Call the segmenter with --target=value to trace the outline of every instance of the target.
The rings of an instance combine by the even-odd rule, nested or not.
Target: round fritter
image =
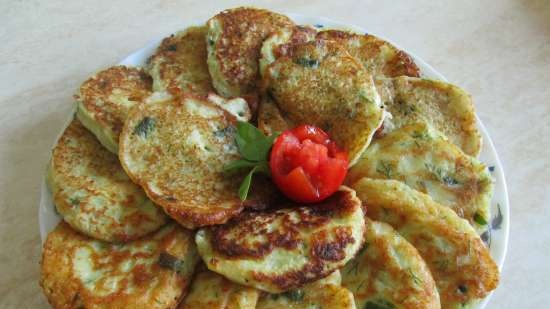
[[[206,270],[195,275],[188,294],[177,309],[195,309],[199,308],[218,309],[255,309],[260,293],[257,289],[243,286],[232,282],[220,275],[210,271]]]
[[[114,153],[118,153],[118,146],[119,136],[128,113],[132,107],[143,102],[143,100],[151,94],[152,86],[152,80],[145,72],[138,68],[122,66],[114,66],[96,74],[83,83],[75,97],[77,101],[77,117],[82,123],[87,128],[91,131],[108,150]]]
[[[92,239],[77,233],[62,221],[48,236],[43,249],[40,284],[50,304],[55,308],[133,308],[137,309],[174,308],[185,294],[198,258],[191,232],[173,224],[167,226],[155,233],[139,240],[120,245],[107,243]]]
[[[351,189],[344,187],[321,204],[304,206],[294,205],[284,205],[285,208],[266,212],[244,212],[224,225],[205,228],[197,231],[196,240],[199,253],[209,269],[223,275],[233,281],[272,293],[277,293],[296,288],[324,277],[341,267],[354,256],[363,242],[364,220],[361,204]]]
[[[482,141],[481,136],[477,129],[475,111],[470,95],[460,88],[451,84],[435,80],[407,77],[403,76],[398,78],[377,80],[377,88],[387,111],[392,114],[392,118],[388,120],[389,129],[400,127],[406,124],[422,121],[429,123],[448,137],[451,142],[461,148],[463,152],[476,158],[481,150]]]
[[[353,292],[357,308],[433,309],[441,309],[439,297],[435,283],[428,268],[416,249],[400,235],[390,225],[380,222],[372,221],[367,218],[366,222],[365,245],[355,258],[348,262],[342,270],[342,285]]]
[[[498,285],[499,277],[499,271],[488,250],[480,238],[466,220],[460,218],[450,209],[435,202],[427,195],[417,191],[398,181],[392,180],[376,180],[363,178],[353,185],[364,205],[368,209],[367,214],[372,219],[388,223],[415,247],[428,266],[436,283],[440,296],[442,308],[461,308],[484,297]]]
[[[401,181],[414,189],[430,195],[435,201],[451,208],[461,217],[466,219],[479,231],[486,229],[490,216],[490,204],[493,188],[493,184],[490,173],[484,165],[476,159],[465,154],[440,133],[427,124],[423,123],[416,123],[404,126],[391,132],[379,139],[375,139],[355,166],[349,170],[346,181],[352,183],[363,177],[382,179],[393,179]]]
[[[263,192],[273,186],[255,183],[250,198],[243,202],[238,198],[238,190],[242,175],[227,175],[223,169],[226,164],[240,158],[235,141],[235,126],[237,117],[245,121],[251,115],[244,99],[226,100],[213,94],[206,98],[185,95],[166,99],[150,100],[132,110],[122,132],[119,157],[124,168],[132,180],[142,186],[153,201],[164,208],[165,212],[180,223],[189,228],[222,223],[242,211],[245,206],[258,207],[266,203]]]
[[[372,35],[362,34],[339,30],[326,30],[318,33],[317,38],[335,41],[344,46],[349,53],[360,61],[371,75],[375,77],[392,77],[403,76],[420,77],[419,69],[409,55],[398,49],[390,43]]]
[[[76,118],[67,127],[54,148],[48,170],[46,179],[51,191],[56,209],[66,222],[79,231],[94,238],[112,242],[122,242],[141,237],[161,227],[167,219],[163,212],[148,199],[142,189],[131,181],[120,166],[117,156],[106,150],[97,140]]]
[[[152,56],[148,60],[147,70],[153,79],[153,91],[168,91],[172,93],[185,92],[192,92],[198,94],[207,94],[213,91],[212,83],[208,70],[207,61],[206,40],[206,26],[199,27],[191,27],[165,38]]]
[[[317,33],[315,28],[307,26],[294,26],[296,27],[279,29],[264,40],[261,49],[261,56],[259,60],[259,65],[260,75],[263,77],[268,66],[275,61],[279,57],[287,55],[290,47],[293,45],[305,43],[314,40]]]
[[[316,40],[308,43],[294,45],[289,48],[288,55],[279,58],[269,66],[266,72],[265,81],[267,91],[274,99],[282,114],[292,122],[296,124],[309,124],[318,126],[325,130],[338,145],[349,153],[350,165],[353,165],[370,142],[374,133],[380,126],[385,115],[382,108],[380,98],[374,86],[373,80],[360,63],[335,42],[320,40]]]
[[[258,68],[258,61],[262,44],[265,38],[273,32],[284,27],[291,27],[295,24],[287,17],[276,13],[261,9],[241,7],[221,12],[207,22],[207,35],[208,67],[215,88],[221,95],[226,97],[239,96],[253,92],[259,75]]]

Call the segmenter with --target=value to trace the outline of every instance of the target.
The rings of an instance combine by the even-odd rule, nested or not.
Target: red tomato
[[[286,196],[295,201],[309,203],[321,201],[334,193],[343,182],[347,172],[348,162],[348,157],[346,152],[339,149],[335,142],[321,129],[310,125],[303,125],[293,129],[285,131],[276,139],[271,152],[270,161],[270,168],[273,181]]]

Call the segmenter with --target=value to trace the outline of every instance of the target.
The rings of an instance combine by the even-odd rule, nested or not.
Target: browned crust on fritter
[[[86,288],[81,280],[76,277],[73,268],[74,253],[79,247],[87,246],[94,240],[78,233],[72,229],[64,222],[60,222],[56,228],[48,235],[42,253],[40,284],[50,304],[56,309],[99,308],[174,308],[185,295],[190,280],[178,274],[173,270],[161,267],[157,262],[147,268],[144,264],[134,266],[119,283],[115,292],[102,296],[95,295]],[[174,226],[170,231],[163,235],[154,234],[146,239],[134,241],[136,243],[156,239],[158,243],[157,249],[150,253],[142,253],[134,254],[132,258],[151,257],[158,257],[162,253],[167,253],[175,257],[182,258],[189,249],[188,246],[194,246],[192,235],[189,231],[185,231],[180,227]],[[123,260],[127,260],[132,255],[127,251],[118,251],[110,256],[113,264]],[[100,255],[92,254],[92,258],[97,265],[103,263]],[[136,288],[132,293],[126,293],[121,290],[131,284]],[[154,287],[149,286],[155,281]],[[111,272],[117,272],[116,268]]]
[[[284,44],[279,45],[275,48],[274,53],[275,57],[277,58],[288,55],[291,48],[295,45],[305,43],[310,41],[314,38],[317,31],[316,29],[311,27],[298,25],[298,26],[293,27],[292,32],[288,41]]]
[[[140,103],[151,94],[152,88],[152,78],[141,69],[137,68],[122,66],[114,66],[102,71],[91,77],[82,84],[75,98],[80,101],[83,106],[102,127],[109,127],[117,136],[121,132],[127,113],[127,108],[123,107],[109,100],[109,96],[113,94],[113,91],[119,91],[131,101]]]
[[[247,7],[234,8],[236,9],[226,10],[221,12],[212,18],[220,22],[223,31],[220,38],[215,44],[215,54],[224,78],[232,85],[237,85],[241,90],[242,94],[250,93],[254,90],[258,76],[258,60],[260,56],[260,51],[263,41],[268,35],[277,30],[284,27],[290,27],[295,24],[286,16],[265,10]]]
[[[191,27],[181,32],[163,39],[156,51],[148,60],[149,71],[155,70],[154,66],[158,66],[159,79],[163,80],[154,82],[165,84],[167,91],[173,94],[178,94],[181,92],[191,92],[199,94],[207,94],[214,91],[209,73],[206,59],[207,55],[205,36],[206,34],[206,26]],[[154,89],[157,91],[166,89]]]
[[[264,212],[246,212],[242,213],[223,225],[212,227],[213,246],[216,251],[229,258],[238,258],[242,257],[259,258],[266,256],[275,248],[280,247],[290,250],[295,249],[299,242],[299,229],[311,229],[328,224],[332,215],[342,215],[352,212],[356,209],[358,201],[347,191],[338,191],[332,196],[320,203],[307,207],[296,208],[297,204],[282,204],[284,208],[290,209],[295,208],[299,218],[299,222],[293,222],[289,214],[284,214],[281,223],[281,228],[267,233],[265,227],[281,216],[282,212],[275,210]],[[314,244],[311,250],[312,256],[323,260],[336,261],[343,259],[344,247],[355,242],[349,229],[339,228],[335,231],[336,241],[329,239],[329,235],[324,230],[314,235]],[[252,235],[266,237],[264,242],[247,243],[243,240]],[[228,237],[229,233],[235,230],[239,231],[236,235],[232,234],[230,240]]]
[[[350,54],[361,61],[373,76],[377,77],[381,75],[387,77],[394,77],[403,75],[407,76],[416,77],[420,77],[420,71],[410,56],[403,51],[398,49],[388,42],[369,34],[364,35],[340,30],[326,30],[318,33],[317,37],[338,42],[344,46]],[[390,56],[380,57],[384,53],[390,54]],[[353,41],[360,44],[349,44]],[[388,49],[385,52],[381,49]]]

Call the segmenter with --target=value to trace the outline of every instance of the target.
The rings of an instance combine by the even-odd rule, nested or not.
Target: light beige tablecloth
[[[452,82],[463,87],[473,95],[479,116],[487,127],[503,162],[509,187],[511,206],[511,239],[500,286],[494,294],[489,308],[550,308],[550,1],[489,0],[445,1],[339,1],[260,1],[256,5],[282,11],[324,16],[365,27],[374,33],[380,33],[421,57],[442,73]],[[205,20],[219,10],[245,3],[237,1],[66,1],[60,0],[38,1],[0,1],[0,308],[49,308],[38,285],[39,263],[41,251],[37,215],[40,184],[51,146],[71,108],[72,94],[80,83],[93,72],[114,63],[151,40],[178,30],[180,25],[190,19]]]

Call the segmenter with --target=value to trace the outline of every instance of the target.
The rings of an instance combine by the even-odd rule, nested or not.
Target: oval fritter
[[[142,189],[130,180],[120,165],[117,156],[106,150],[97,140],[76,118],[65,130],[53,150],[46,178],[49,187],[52,192],[54,203],[58,212],[72,227],[85,234],[98,239],[111,242],[122,242],[137,238],[156,230],[164,224],[167,219],[163,212],[148,199]]]
[[[259,296],[260,292],[253,288],[243,286],[232,282],[220,275],[210,271],[204,270],[195,275],[188,294],[177,309],[194,309],[198,308],[221,309],[255,309]]]
[[[341,267],[354,256],[363,242],[364,220],[361,204],[351,189],[344,187],[323,203],[304,207],[286,204],[287,208],[265,212],[244,212],[224,225],[200,229],[196,236],[196,241],[199,253],[208,268],[238,283],[273,293],[287,291],[324,277]]]
[[[390,43],[372,35],[362,34],[339,30],[326,30],[318,33],[317,38],[335,41],[342,45],[350,54],[358,59],[372,76],[377,77],[396,77],[401,75],[415,77],[419,77],[420,73],[419,69],[409,55],[398,49]]]
[[[268,66],[277,59],[288,54],[289,48],[293,45],[305,43],[314,40],[317,33],[315,28],[307,26],[297,26],[290,28],[286,28],[280,29],[274,32],[268,37],[264,41],[261,48],[261,55],[259,61],[259,65],[260,75],[263,77]]]
[[[240,158],[235,141],[235,126],[236,118],[229,111],[244,120],[251,116],[245,100],[239,98],[228,101],[212,94],[208,99],[187,95],[181,97],[152,100],[132,110],[122,132],[119,157],[124,168],[132,180],[141,185],[152,200],[163,207],[167,214],[188,228],[223,223],[233,216],[241,212],[244,206],[258,207],[266,202],[263,192],[272,186],[262,185],[255,181],[255,185],[260,190],[253,190],[249,199],[245,203],[238,198],[239,175],[229,176],[224,173],[223,167],[228,163]]]
[[[153,91],[168,91],[172,93],[185,92],[191,92],[203,95],[213,91],[212,84],[207,65],[206,36],[206,26],[190,27],[185,30],[164,38],[157,50],[148,60],[147,70],[153,79]]]
[[[358,162],[348,173],[346,182],[350,184],[363,177],[382,179],[393,179],[401,181],[414,189],[428,194],[438,203],[450,207],[461,217],[466,219],[479,231],[483,231],[490,217],[490,204],[493,188],[491,176],[486,167],[476,159],[465,154],[440,133],[427,124],[423,123],[414,123],[402,127],[374,141]]]
[[[355,258],[348,262],[342,270],[342,285],[353,292],[357,308],[385,308],[404,309],[441,308],[439,297],[434,280],[428,268],[416,249],[390,226],[386,223],[373,221],[366,219],[365,245]]]
[[[152,80],[142,69],[123,66],[115,66],[99,72],[90,78],[81,85],[78,92],[75,96],[77,103],[77,110],[76,115],[85,127],[89,129],[108,150],[114,153],[118,153],[118,147],[119,135],[121,131],[125,120],[130,109],[134,106],[142,103],[144,99],[150,95],[152,90]]]
[[[427,195],[412,189],[403,183],[393,180],[376,180],[363,178],[353,185],[364,205],[368,210],[367,214],[369,218],[388,223],[416,248],[428,266],[436,283],[440,296],[442,308],[462,308],[484,297],[497,286],[499,279],[499,271],[488,250],[480,238],[466,220],[460,218],[450,209],[435,202]]]
[[[40,284],[51,305],[55,308],[148,308],[174,308],[185,294],[198,259],[191,232],[172,224],[145,238],[121,245],[107,243],[92,239],[77,233],[62,221],[48,236],[43,249]]]
[[[388,126],[390,130],[404,125],[421,121],[427,122],[443,133],[453,143],[459,147],[468,155],[477,157],[481,149],[482,140],[476,125],[476,119],[474,107],[470,95],[457,86],[441,81],[401,76],[393,79],[385,79],[377,80],[377,88],[386,109],[393,115],[384,126]]]
[[[382,108],[380,98],[374,86],[373,80],[360,63],[335,42],[322,40],[316,40],[308,43],[293,45],[289,50],[288,55],[279,58],[269,66],[266,72],[266,82],[267,92],[272,95],[282,114],[292,122],[296,124],[311,124],[320,127],[327,132],[335,142],[349,153],[350,165],[353,165],[370,142],[374,133],[380,126],[385,115]]]
[[[239,96],[250,93],[255,90],[258,77],[258,60],[262,43],[267,36],[278,29],[295,26],[293,22],[287,17],[267,10],[243,7],[222,11],[207,22],[207,35],[208,67],[214,86],[219,93],[226,97]]]

